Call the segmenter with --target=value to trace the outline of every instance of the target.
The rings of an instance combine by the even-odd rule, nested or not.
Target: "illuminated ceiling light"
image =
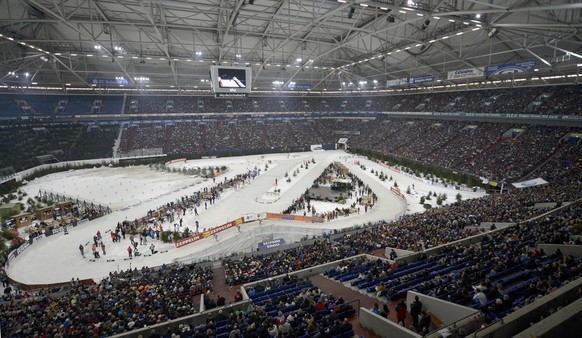
[[[188,62],[189,62],[193,61],[190,59],[185,60]]]
[[[577,63],[577,67],[582,67],[582,63],[578,64]]]
[[[360,6],[363,7],[368,7],[369,5],[364,3],[360,3]]]
[[[204,62],[204,60],[199,60],[199,64],[200,63]]]
[[[477,13],[475,16],[475,18],[479,19],[480,17],[481,19],[481,14]]]
[[[13,41],[14,41],[14,39],[10,37],[7,37],[8,40]]]
[[[405,14],[408,12],[401,10],[399,10],[399,13]]]
[[[25,77],[29,77],[31,75],[27,72],[25,73],[24,74]]]
[[[71,86],[71,83],[66,83],[65,86]]]
[[[159,60],[164,61],[165,61],[165,58],[161,57],[163,58],[159,58]]]
[[[440,20],[440,17],[436,16],[433,16],[433,19]]]
[[[416,15],[421,17],[425,15],[421,13],[416,13],[418,14]]]
[[[109,56],[107,55],[102,55],[102,57],[107,58]]]
[[[88,57],[92,57],[94,55],[90,54],[85,55]]]
[[[467,21],[463,22],[464,25],[469,25],[469,22],[465,22]]]
[[[94,48],[96,50],[101,50],[102,47],[99,45],[95,45]]]
[[[449,36],[445,36],[441,38],[444,39],[442,40],[447,39],[449,38]]]
[[[120,59],[123,59],[125,57],[121,55],[117,57]]]
[[[59,56],[63,54],[57,52],[58,53],[56,53],[53,55]]]
[[[475,27],[477,28],[473,28],[472,31],[476,31],[480,29],[479,27]]]
[[[455,22],[455,20],[451,19],[449,19],[449,22]]]
[[[433,43],[437,40],[430,40],[429,43]]]
[[[385,7],[380,7],[381,10],[388,11],[389,9]]]
[[[76,54],[72,53],[74,54],[69,54],[74,57],[75,56],[77,56],[77,54]]]
[[[338,3],[346,3],[346,0],[337,0]]]
[[[415,47],[419,47],[423,44],[416,44]]]

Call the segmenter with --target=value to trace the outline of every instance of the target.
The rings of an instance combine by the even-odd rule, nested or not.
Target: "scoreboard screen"
[[[210,73],[212,90],[216,94],[247,94],[251,92],[252,68],[248,67],[217,66],[216,66],[210,66]]]

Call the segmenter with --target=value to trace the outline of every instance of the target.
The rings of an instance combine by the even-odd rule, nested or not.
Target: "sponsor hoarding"
[[[406,78],[400,78],[398,79],[388,80],[386,86],[389,87],[396,87],[403,86],[408,84],[408,79]]]
[[[447,80],[451,80],[468,78],[479,77],[484,76],[484,67],[478,67],[480,68],[459,69],[461,70],[452,71],[448,72]]]
[[[410,84],[416,84],[434,82],[435,80],[435,76],[431,74],[425,74],[423,75],[418,76],[414,77],[411,77],[409,81]]]
[[[525,61],[505,64],[491,65],[486,67],[485,72],[485,76],[489,77],[497,75],[509,74],[525,72],[533,72],[535,68],[536,62],[535,60]]]
[[[209,230],[184,239],[179,240],[175,242],[176,249],[181,247],[211,236],[219,232],[224,231],[233,227],[244,223],[243,216],[235,220],[213,228]]]

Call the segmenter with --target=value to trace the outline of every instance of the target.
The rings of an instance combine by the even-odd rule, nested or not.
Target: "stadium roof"
[[[377,1],[353,0],[155,0],[0,0],[1,84],[5,86],[39,86],[59,88],[91,88],[91,79],[127,79],[121,90],[147,88],[174,91],[210,91],[209,66],[213,64],[246,66],[253,69],[252,88],[257,91],[288,89],[290,84],[316,91],[331,90],[384,89],[388,81],[430,74],[437,79],[429,85],[459,83],[486,78],[447,80],[448,72],[485,66],[536,60],[536,72],[513,75],[509,78],[519,84],[559,82],[575,82],[582,65],[582,2],[561,0],[518,1],[508,0],[431,0]]]

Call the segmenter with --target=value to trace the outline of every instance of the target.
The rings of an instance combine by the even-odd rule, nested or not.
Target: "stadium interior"
[[[4,293],[0,301],[0,334],[9,337],[412,337],[578,337],[582,310],[582,3],[564,0],[441,0],[5,0],[0,0],[0,178],[2,229],[0,260]],[[29,219],[3,213],[22,199],[14,194],[26,180],[115,158],[119,165],[155,165],[173,160],[306,152],[332,147],[408,173],[470,190],[486,189],[485,197],[463,200],[390,220],[360,225],[271,249],[200,262],[171,264],[111,273],[109,279],[64,281],[56,284],[26,285],[6,273],[40,232],[23,240],[15,229]],[[42,236],[60,233],[112,212],[100,206],[60,204],[57,209],[72,223],[42,232]],[[155,210],[160,217],[215,197],[213,192]],[[212,66],[230,81],[221,92]],[[422,300],[422,309],[413,311],[415,296]],[[122,225],[142,229],[143,220]]]

